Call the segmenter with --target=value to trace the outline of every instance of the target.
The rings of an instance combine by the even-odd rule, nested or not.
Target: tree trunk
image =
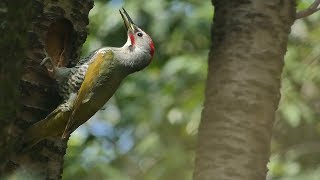
[[[283,66],[283,61],[286,50],[288,35],[295,16],[295,0],[230,0],[226,1],[212,0],[215,10],[214,23],[212,29],[212,46],[209,56],[209,67],[206,88],[206,97],[199,130],[194,177],[195,180],[259,180],[266,179],[267,168],[270,152],[270,144],[275,113],[280,99],[280,79]]]
[[[93,0],[85,0],[81,1],[75,0],[35,0],[31,1],[21,0],[7,0],[0,3],[1,31],[3,31],[1,42],[1,71],[0,76],[1,82],[0,127],[0,171],[1,177],[22,173],[24,177],[37,177],[41,179],[61,179],[61,175],[63,166],[63,157],[66,151],[66,142],[59,139],[52,139],[44,141],[31,149],[26,151],[21,151],[21,142],[24,130],[32,124],[42,119],[56,107],[61,101],[57,93],[56,83],[49,77],[45,68],[39,64],[45,56],[43,51],[46,50],[53,60],[58,66],[70,66],[74,64],[78,57],[80,48],[86,39],[87,33],[86,27],[88,23],[88,15],[89,11],[93,6]]]

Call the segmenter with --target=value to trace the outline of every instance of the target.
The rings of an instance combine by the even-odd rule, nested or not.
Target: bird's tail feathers
[[[52,137],[61,136],[68,119],[67,117],[70,115],[70,111],[64,111],[60,108],[58,107],[45,118],[30,126],[25,132],[23,136],[23,141],[22,143],[23,149],[29,149],[31,148],[42,140],[48,137]]]

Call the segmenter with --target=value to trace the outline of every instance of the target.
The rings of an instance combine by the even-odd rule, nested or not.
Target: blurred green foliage
[[[272,146],[272,152],[269,165],[269,179],[282,180],[299,180],[303,179],[310,180],[316,180],[320,179],[320,111],[320,45],[319,41],[320,37],[320,12],[306,18],[296,21],[292,27],[292,31],[289,37],[288,50],[285,59],[285,65],[282,77],[281,99],[276,121],[274,127]],[[302,1],[298,1],[298,10],[307,8],[313,1],[311,0],[306,0]]]
[[[181,179],[185,180],[192,179],[195,143],[204,97],[204,88],[207,70],[207,57],[210,44],[210,27],[213,15],[213,8],[210,1],[186,0],[134,0],[129,1],[113,0],[95,0],[95,5],[90,14],[89,35],[83,49],[83,55],[103,46],[122,46],[126,40],[126,31],[118,11],[123,5],[138,26],[151,35],[155,43],[156,52],[151,65],[144,70],[134,74],[126,79],[114,97],[88,122],[73,133],[70,140],[64,167],[63,179],[99,179],[122,180],[132,179],[143,180]],[[272,146],[272,154],[270,160],[268,178],[278,180],[297,179],[320,179],[320,142],[318,141],[320,134],[319,116],[320,112],[320,100],[319,95],[320,73],[319,59],[320,53],[319,43],[320,31],[319,26],[320,13],[304,19],[296,21],[291,32],[285,63],[282,85],[282,97],[275,125]],[[312,1],[299,1],[298,8],[302,9],[308,6]]]

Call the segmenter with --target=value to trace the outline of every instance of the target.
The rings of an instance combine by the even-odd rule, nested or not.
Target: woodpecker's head
[[[148,65],[151,61],[154,54],[154,44],[150,36],[141,29],[136,25],[135,25],[130,17],[123,7],[121,12],[121,10],[119,10],[125,25],[128,31],[128,38],[126,43],[124,47],[129,49],[130,55],[132,59],[132,62],[130,62],[131,66],[135,68],[137,72],[138,71],[142,69]]]

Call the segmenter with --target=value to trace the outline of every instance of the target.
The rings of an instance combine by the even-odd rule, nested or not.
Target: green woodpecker
[[[60,68],[55,66],[48,55],[42,62],[50,73],[57,80],[60,95],[64,98],[64,102],[60,105],[44,119],[36,123],[27,129],[24,138],[24,145],[29,147],[48,137],[59,137],[66,138],[78,127],[84,123],[94,115],[111,97],[115,92],[124,78],[130,74],[143,69],[150,63],[154,53],[154,45],[150,36],[134,24],[132,20],[126,11],[123,8],[120,13],[127,29],[127,41],[124,46],[119,48],[113,47],[103,47],[93,52],[88,56],[80,60],[76,66],[71,68]]]

